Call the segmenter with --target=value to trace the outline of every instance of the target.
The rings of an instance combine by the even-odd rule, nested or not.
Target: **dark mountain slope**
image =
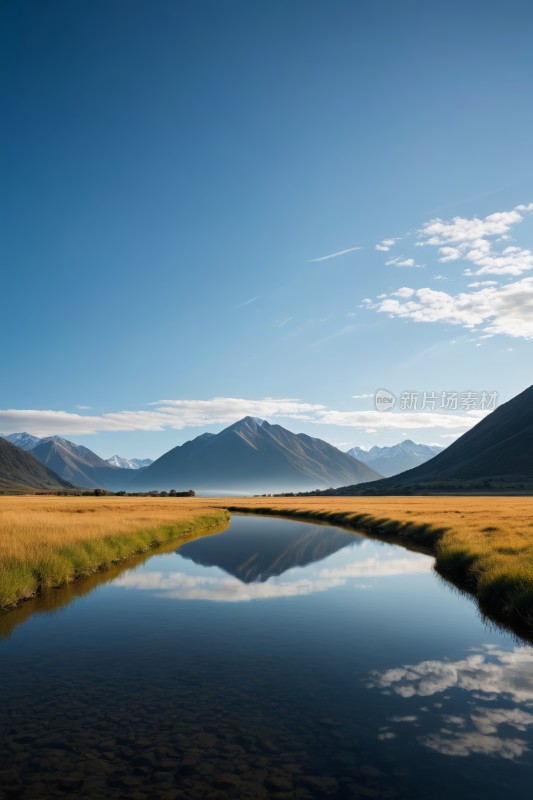
[[[425,464],[390,478],[358,486],[346,486],[336,490],[336,494],[386,493],[403,491],[414,488],[431,489],[441,487],[456,490],[481,489],[509,490],[533,488],[533,385],[495,410],[443,451]]]
[[[55,490],[67,488],[71,488],[71,484],[62,479],[51,470],[42,465],[37,459],[27,452],[5,440],[0,437],[0,492],[15,493],[36,490]]]

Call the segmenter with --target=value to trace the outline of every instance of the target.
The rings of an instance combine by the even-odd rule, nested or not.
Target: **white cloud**
[[[380,312],[420,322],[441,322],[463,326],[469,329],[477,329],[488,335],[502,334],[529,339],[533,339],[533,278],[524,278],[516,282],[499,287],[486,286],[475,292],[461,292],[455,295],[429,288],[414,289],[403,287],[395,292],[380,295],[377,302],[371,306]]]
[[[509,232],[513,226],[520,222],[529,214],[533,212],[533,203],[526,205],[519,205],[509,211],[493,213],[482,219],[476,217],[472,218],[456,217],[451,220],[434,219],[424,225],[419,232],[418,246],[432,246],[438,248],[439,262],[446,263],[462,259],[474,265],[466,270],[465,274],[472,275],[492,274],[518,276],[533,268],[533,253],[528,249],[510,245],[498,250],[494,250],[494,243],[506,242],[510,239]]]
[[[465,430],[471,427],[484,416],[484,412],[476,411],[460,414],[449,414],[434,412],[383,412],[374,410],[368,411],[347,411],[325,410],[314,421],[323,424],[351,427],[402,430],[408,430],[428,428],[461,429]]]
[[[0,430],[7,434],[27,430],[35,435],[44,436],[60,433],[64,435],[84,435],[112,431],[156,431],[232,424],[246,415],[260,418],[304,421],[308,423],[341,426],[365,429],[414,429],[439,428],[465,431],[482,418],[483,412],[454,413],[420,412],[338,411],[321,404],[307,403],[293,398],[277,399],[272,398],[252,399],[224,397],[217,397],[206,400],[161,400],[149,405],[149,410],[141,410],[110,412],[99,415],[75,413],[53,410],[19,409],[0,410]]]
[[[374,246],[377,251],[388,252],[395,243],[397,241],[399,241],[399,238],[391,238],[382,240],[382,242]]]
[[[356,246],[339,251],[337,251],[327,255],[321,257],[310,259],[308,263],[315,263],[327,260],[334,258],[356,251],[363,249],[364,248],[360,246]]]
[[[518,205],[509,211],[497,212],[482,218],[456,217],[450,220],[436,219],[426,223],[418,232],[418,247],[435,247],[441,264],[461,260],[467,264],[463,274],[467,277],[493,275],[509,276],[505,285],[493,279],[471,280],[467,285],[466,290],[453,295],[426,287],[416,289],[405,287],[379,296],[376,302],[366,299],[362,301],[362,306],[395,316],[422,322],[441,322],[462,326],[488,336],[500,334],[527,339],[533,338],[533,277],[512,280],[533,269],[533,252],[509,243],[511,228],[533,213],[533,202],[526,205]],[[413,258],[398,256],[385,262],[388,266],[408,267],[419,266]],[[434,275],[433,280],[446,280],[446,275]],[[505,246],[497,248],[503,242]]]

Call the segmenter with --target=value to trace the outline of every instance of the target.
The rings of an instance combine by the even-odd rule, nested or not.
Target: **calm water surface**
[[[533,777],[533,649],[482,621],[473,602],[439,579],[428,556],[329,527],[270,518],[235,516],[228,530],[191,541],[175,552],[156,553],[135,566],[55,592],[0,617],[0,798],[51,798],[69,796],[88,798],[298,798],[499,798],[529,791]]]

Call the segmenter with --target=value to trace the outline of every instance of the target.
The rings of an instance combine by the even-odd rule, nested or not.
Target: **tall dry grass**
[[[219,525],[229,517],[224,508],[215,508],[198,499],[181,498],[53,497],[18,496],[14,497],[0,497],[0,609],[46,589],[64,584],[170,540],[188,535],[191,531]]]

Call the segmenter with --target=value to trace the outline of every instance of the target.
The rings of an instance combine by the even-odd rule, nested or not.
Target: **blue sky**
[[[379,388],[402,392],[497,391],[503,402],[530,384],[533,330],[533,177],[532,146],[533,8],[529,2],[292,2],[52,2],[3,2],[0,14],[0,79],[4,120],[0,158],[2,392],[0,398],[0,430],[63,434],[105,455],[155,456],[205,430],[216,431],[248,412],[344,446],[394,443],[407,435],[418,441],[448,443],[480,417],[481,410],[433,410],[375,412],[372,395]]]

